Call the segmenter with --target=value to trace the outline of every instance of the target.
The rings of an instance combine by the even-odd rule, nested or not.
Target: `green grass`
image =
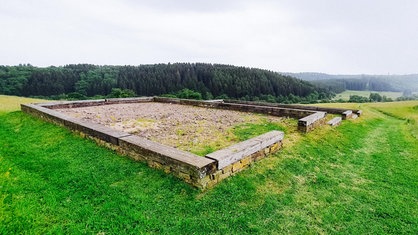
[[[284,130],[285,128],[278,124],[273,122],[269,122],[265,120],[261,123],[248,123],[237,125],[233,127],[232,132],[236,138],[240,141],[243,141],[274,130]]]
[[[225,141],[232,142],[239,142],[244,141],[274,130],[283,130],[288,129],[277,123],[268,121],[264,119],[259,122],[255,123],[249,123],[239,124],[232,127],[224,137],[224,139],[220,141],[227,142]],[[204,156],[208,154],[216,151],[223,148],[218,145],[219,141],[214,141],[208,144],[203,146],[196,146],[189,151],[199,156]],[[227,145],[223,147],[228,147]]]
[[[416,131],[418,131],[418,102],[410,101],[403,101],[404,106],[398,105],[391,105],[391,106],[383,104],[374,104],[373,107],[374,109],[379,111],[387,115],[401,120],[405,120],[408,125],[413,129]],[[418,137],[418,134],[414,136]],[[415,134],[418,132],[413,132]]]
[[[316,234],[320,233],[357,234],[418,234],[418,141],[411,134],[405,115],[410,115],[410,108],[415,111],[418,101],[377,107],[372,104],[361,104],[365,116],[355,120],[346,121],[336,129],[326,126],[311,133],[302,135],[293,133],[285,137],[296,139],[276,155],[258,162],[248,169],[226,180],[207,192],[202,192],[175,178],[107,150],[60,127],[42,121],[18,111],[3,111],[0,115],[0,234],[98,234],[259,234]]]
[[[200,144],[194,145],[189,151],[199,156],[204,156],[208,154],[216,151],[230,146],[239,142],[247,140],[274,130],[280,130],[282,131],[292,127],[293,122],[289,122],[287,119],[279,123],[270,121],[260,115],[257,119],[253,119],[251,123],[238,124],[229,129],[225,134],[211,141],[207,141],[204,145]]]
[[[402,92],[391,92],[373,91],[361,91],[347,90],[343,92],[336,95],[336,97],[334,97],[334,100],[340,100],[338,99],[347,100],[348,102],[350,95],[356,95],[365,97],[369,97],[371,93],[377,93],[381,95],[382,96],[386,96],[387,98],[391,98],[394,100],[397,98],[402,96]]]
[[[297,125],[297,120],[293,119],[279,118],[271,119],[267,116],[263,114],[255,114],[257,115],[245,116],[245,122],[239,122],[225,130],[216,128],[212,129],[208,132],[206,127],[192,128],[193,133],[198,133],[197,138],[188,138],[188,139],[181,138],[181,145],[179,139],[188,132],[183,129],[178,129],[176,135],[180,137],[176,144],[173,144],[178,148],[195,154],[199,156],[204,156],[208,154],[228,147],[238,143],[263,134],[273,130],[281,130],[289,134],[288,130],[296,130],[295,125]],[[159,142],[158,136],[152,138],[152,141]],[[191,130],[187,127],[185,128]]]

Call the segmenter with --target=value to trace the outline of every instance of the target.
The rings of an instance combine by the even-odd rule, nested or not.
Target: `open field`
[[[402,92],[391,92],[373,91],[361,91],[347,90],[343,92],[336,95],[336,97],[334,97],[334,100],[338,100],[341,99],[349,101],[350,95],[356,95],[365,97],[369,97],[371,93],[377,93],[381,95],[382,96],[386,96],[387,98],[391,98],[394,100],[397,98],[402,96]]]
[[[16,111],[16,110],[20,109],[20,104],[23,103],[28,103],[45,102],[45,100],[35,99],[29,98],[25,98],[13,96],[0,95],[0,113]]]
[[[414,133],[417,123],[418,101],[390,103],[358,104],[323,104],[336,107],[349,106],[359,108],[365,112],[360,119],[345,121],[337,129],[326,126],[307,134],[289,133],[282,151],[255,164],[250,168],[224,181],[209,191],[202,192],[169,175],[118,155],[62,128],[34,118],[19,111],[16,102],[5,104],[3,100],[12,101],[14,97],[1,100],[0,113],[0,234],[84,233],[119,234],[163,233],[178,234],[290,234],[313,233],[372,234],[418,234],[418,140]]]

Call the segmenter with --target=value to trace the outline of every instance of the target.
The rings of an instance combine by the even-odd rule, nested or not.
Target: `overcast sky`
[[[175,62],[195,62],[218,63],[261,68],[285,72],[323,72],[337,74],[397,74],[418,73],[418,0],[275,0],[156,0],[152,1],[132,0],[0,0],[0,64],[9,65],[28,63],[37,66],[61,65],[79,63],[122,65],[132,65]]]

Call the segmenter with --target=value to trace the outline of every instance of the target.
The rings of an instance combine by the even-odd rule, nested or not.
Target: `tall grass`
[[[15,111],[20,109],[20,104],[24,103],[28,103],[45,102],[45,100],[38,99],[26,98],[21,97],[13,96],[0,95],[0,113],[9,112]]]

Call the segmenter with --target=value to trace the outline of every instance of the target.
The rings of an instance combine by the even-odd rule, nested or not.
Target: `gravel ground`
[[[282,118],[242,112],[225,110],[204,108],[184,105],[151,102],[149,103],[117,104],[111,105],[84,107],[80,108],[62,109],[57,110],[70,116],[84,120],[100,124],[122,131],[137,135],[148,139],[154,141],[180,149],[197,153],[204,151],[205,147],[210,146],[219,149],[230,145],[237,142],[233,137],[231,130],[234,126],[245,123],[259,123],[264,121],[281,122]]]

